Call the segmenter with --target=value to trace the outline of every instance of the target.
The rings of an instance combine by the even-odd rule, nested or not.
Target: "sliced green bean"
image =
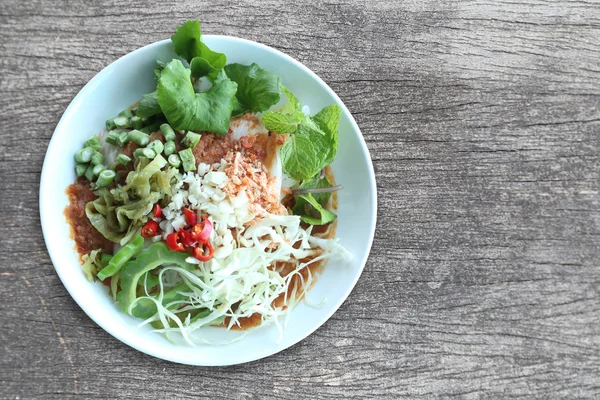
[[[133,116],[130,120],[131,125],[133,129],[139,129],[143,128],[144,124],[143,119],[138,116]]]
[[[116,128],[116,125],[113,119],[108,119],[110,120],[106,120],[105,125],[107,130],[112,130]]]
[[[96,183],[98,186],[102,187],[110,185],[113,181],[116,175],[116,174],[113,170],[107,169],[105,169],[99,173]]]
[[[128,128],[130,127],[130,123],[129,118],[128,118],[124,116],[119,116],[115,118],[114,117],[113,121],[116,127],[121,128]]]
[[[88,166],[87,164],[82,164],[78,163],[75,167],[75,172],[77,177],[80,177],[84,175]]]
[[[147,134],[138,130],[133,130],[128,133],[128,139],[133,142],[139,145],[140,146],[146,146],[150,141],[150,136]]]
[[[92,156],[91,159],[91,163],[94,165],[99,165],[103,163],[104,158],[103,154],[97,151],[95,151]]]
[[[201,135],[190,131],[188,131],[185,135],[181,142],[183,145],[189,148],[193,148],[197,145],[201,138]]]
[[[151,149],[157,154],[163,153],[164,147],[163,143],[159,140],[154,140],[146,146],[147,148]]]
[[[169,124],[165,123],[161,125],[160,126],[160,130],[162,133],[166,141],[174,141],[176,137],[175,133],[173,129]]]
[[[182,163],[184,171],[187,171],[185,172],[196,170],[196,165],[194,156],[192,150],[188,148],[188,149],[183,150],[178,153]]]
[[[75,162],[80,163],[86,163],[90,162],[94,153],[94,149],[90,147],[84,147],[84,148],[76,152],[74,155]]]
[[[101,175],[99,174],[107,168],[105,166],[101,164],[98,164],[93,166],[93,170],[92,171],[95,176]]]
[[[145,157],[149,159],[153,159],[157,156],[154,150],[147,148],[139,148],[135,150],[133,154],[135,159],[141,156]]]
[[[127,132],[120,132],[117,141],[117,146],[120,147],[124,147],[130,140]]]
[[[130,109],[125,109],[119,113],[119,117],[125,117],[129,119],[133,117],[133,115]]]
[[[181,160],[178,154],[172,154],[168,156],[168,161],[171,166],[178,169],[181,164]]]
[[[115,146],[118,146],[119,137],[120,133],[116,131],[110,131],[106,137],[105,140],[105,142]]]
[[[128,165],[131,163],[132,159],[128,156],[124,154],[119,154],[116,158],[115,162],[118,164],[123,165]]]
[[[161,123],[154,123],[138,130],[140,131],[147,134],[150,134],[159,130]]]
[[[118,251],[111,259],[107,266],[98,272],[97,277],[102,281],[109,277],[113,276],[120,271],[127,261],[138,255],[142,251],[144,244],[144,240],[141,235],[137,235],[132,241]]]
[[[171,154],[175,153],[176,149],[176,146],[174,141],[170,140],[164,144],[164,153],[166,156],[170,156]]]
[[[88,165],[84,174],[85,177],[91,182],[93,182],[94,181],[96,177],[93,173],[93,167],[92,165]]]
[[[97,151],[101,148],[101,144],[99,139],[97,136],[93,136],[84,143],[84,147],[90,147]]]

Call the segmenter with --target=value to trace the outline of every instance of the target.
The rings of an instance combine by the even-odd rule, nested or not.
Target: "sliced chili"
[[[148,238],[156,236],[159,230],[159,226],[157,222],[152,220],[150,220],[142,227],[141,232],[141,236],[145,238]]]
[[[190,231],[182,229],[180,229],[178,233],[179,233],[180,240],[186,248],[187,247],[191,247],[195,244],[195,240],[192,235]]]
[[[200,243],[204,243],[208,242],[211,233],[213,228],[212,223],[207,217],[201,216],[199,222],[193,226],[191,230],[191,234],[194,239],[195,240]]]
[[[180,233],[178,232],[173,232],[166,237],[166,242],[168,246],[171,250],[180,252],[185,250],[184,247],[183,243],[181,242]]]
[[[187,208],[184,208],[183,210],[185,217],[186,222],[188,226],[193,226],[195,225],[197,221],[197,217],[196,212],[193,211]]]
[[[162,215],[162,210],[159,204],[157,202],[153,207],[153,214],[154,218],[160,218]]]
[[[201,243],[196,247],[194,247],[193,252],[193,256],[200,261],[204,262],[208,261],[213,257],[214,253],[214,251],[213,247],[210,242],[205,242],[207,243]]]

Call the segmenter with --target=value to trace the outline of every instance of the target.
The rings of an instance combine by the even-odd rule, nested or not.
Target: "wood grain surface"
[[[600,394],[600,3],[582,0],[485,1],[280,1],[101,1],[3,0],[0,4],[0,338],[0,398],[162,398],[263,399],[412,398],[598,398]],[[372,253],[354,292],[330,321],[304,341],[272,357],[244,365],[221,368],[190,367],[158,360],[129,348],[95,325],[71,299],[53,269],[40,231],[38,190],[43,157],[55,126],[70,101],[95,74],[117,58],[141,46],[169,37],[177,25],[189,18],[201,19],[204,32],[244,37],[280,49],[310,67],[333,88],[355,116],[370,149],[377,177],[379,215]]]

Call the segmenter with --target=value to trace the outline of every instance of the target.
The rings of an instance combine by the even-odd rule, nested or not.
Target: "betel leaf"
[[[223,77],[216,81],[207,92],[195,93],[190,77],[190,70],[184,67],[180,60],[174,59],[166,65],[158,82],[157,95],[159,104],[169,123],[174,128],[178,130],[207,131],[225,135],[229,129],[229,123],[233,106],[233,101],[237,88],[237,84],[229,79]]]
[[[206,76],[218,70],[210,64],[207,60],[201,57],[196,57],[192,59],[190,64],[191,76],[197,79]]]
[[[176,33],[171,38],[176,54],[187,60],[191,64],[194,58],[200,57],[203,61],[205,67],[207,65],[215,71],[222,69],[225,65],[227,60],[225,54],[213,51],[201,40],[200,22],[196,20],[188,20],[183,25],[176,28]],[[194,75],[197,78],[206,74],[198,76]]]
[[[163,113],[159,105],[157,97],[157,91],[151,93],[143,95],[141,100],[137,106],[136,115],[143,118]]]
[[[298,195],[296,199],[296,204],[293,210],[295,215],[299,215],[302,221],[312,225],[324,225],[333,222],[338,217],[334,213],[326,209],[315,199],[313,195],[309,193],[310,194]]]
[[[240,105],[238,112],[242,113],[249,111],[264,112],[279,101],[280,97],[280,87],[281,81],[278,75],[261,68],[255,62],[250,65],[234,64],[225,65],[224,69],[229,79],[237,83],[238,87],[236,97]]]

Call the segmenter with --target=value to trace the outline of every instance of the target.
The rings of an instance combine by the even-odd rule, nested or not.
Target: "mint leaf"
[[[324,225],[333,222],[337,217],[335,213],[325,209],[315,198],[311,193],[303,195],[298,195],[296,199],[296,204],[292,210],[295,215],[299,215],[302,221],[312,225]]]
[[[297,181],[303,181],[312,177],[328,164],[326,162],[330,150],[331,144],[325,134],[319,130],[315,123],[309,117],[305,117],[303,121],[298,127],[296,133],[290,136],[281,148],[280,153],[284,172]]]
[[[143,95],[141,100],[137,106],[136,115],[142,118],[151,116],[163,113],[159,105],[157,95],[157,91],[151,93]]]
[[[264,112],[279,101],[280,97],[280,88],[281,81],[278,75],[261,68],[257,64],[253,63],[249,66],[235,63],[224,66],[224,69],[228,77],[238,85],[236,96],[240,106],[237,111],[240,113],[250,111]]]
[[[302,182],[298,189],[307,189],[330,188],[333,186],[326,176],[321,179],[318,173],[312,178]],[[319,204],[325,206],[329,200],[331,196],[331,191],[326,193],[311,193],[311,194]]]
[[[289,104],[285,105],[281,111],[286,112],[296,116],[303,115],[302,110],[302,105],[298,98],[288,89],[285,86],[281,85],[281,89],[287,97]]]
[[[293,115],[269,111],[263,115],[262,120],[264,124],[266,129],[272,132],[279,134],[289,134],[294,132],[297,130],[299,121],[296,121]]]
[[[176,130],[207,131],[223,135],[227,134],[237,88],[237,84],[224,77],[216,81],[207,92],[195,93],[190,78],[190,70],[184,67],[180,60],[174,59],[166,65],[158,82],[157,94],[158,102],[169,123]]]
[[[341,115],[341,109],[337,103],[329,106],[325,107],[316,114],[312,118],[317,124],[319,126],[320,130],[324,132],[330,144],[329,151],[326,158],[327,165],[334,161],[337,154],[338,145],[339,141],[338,136],[339,123]]]

